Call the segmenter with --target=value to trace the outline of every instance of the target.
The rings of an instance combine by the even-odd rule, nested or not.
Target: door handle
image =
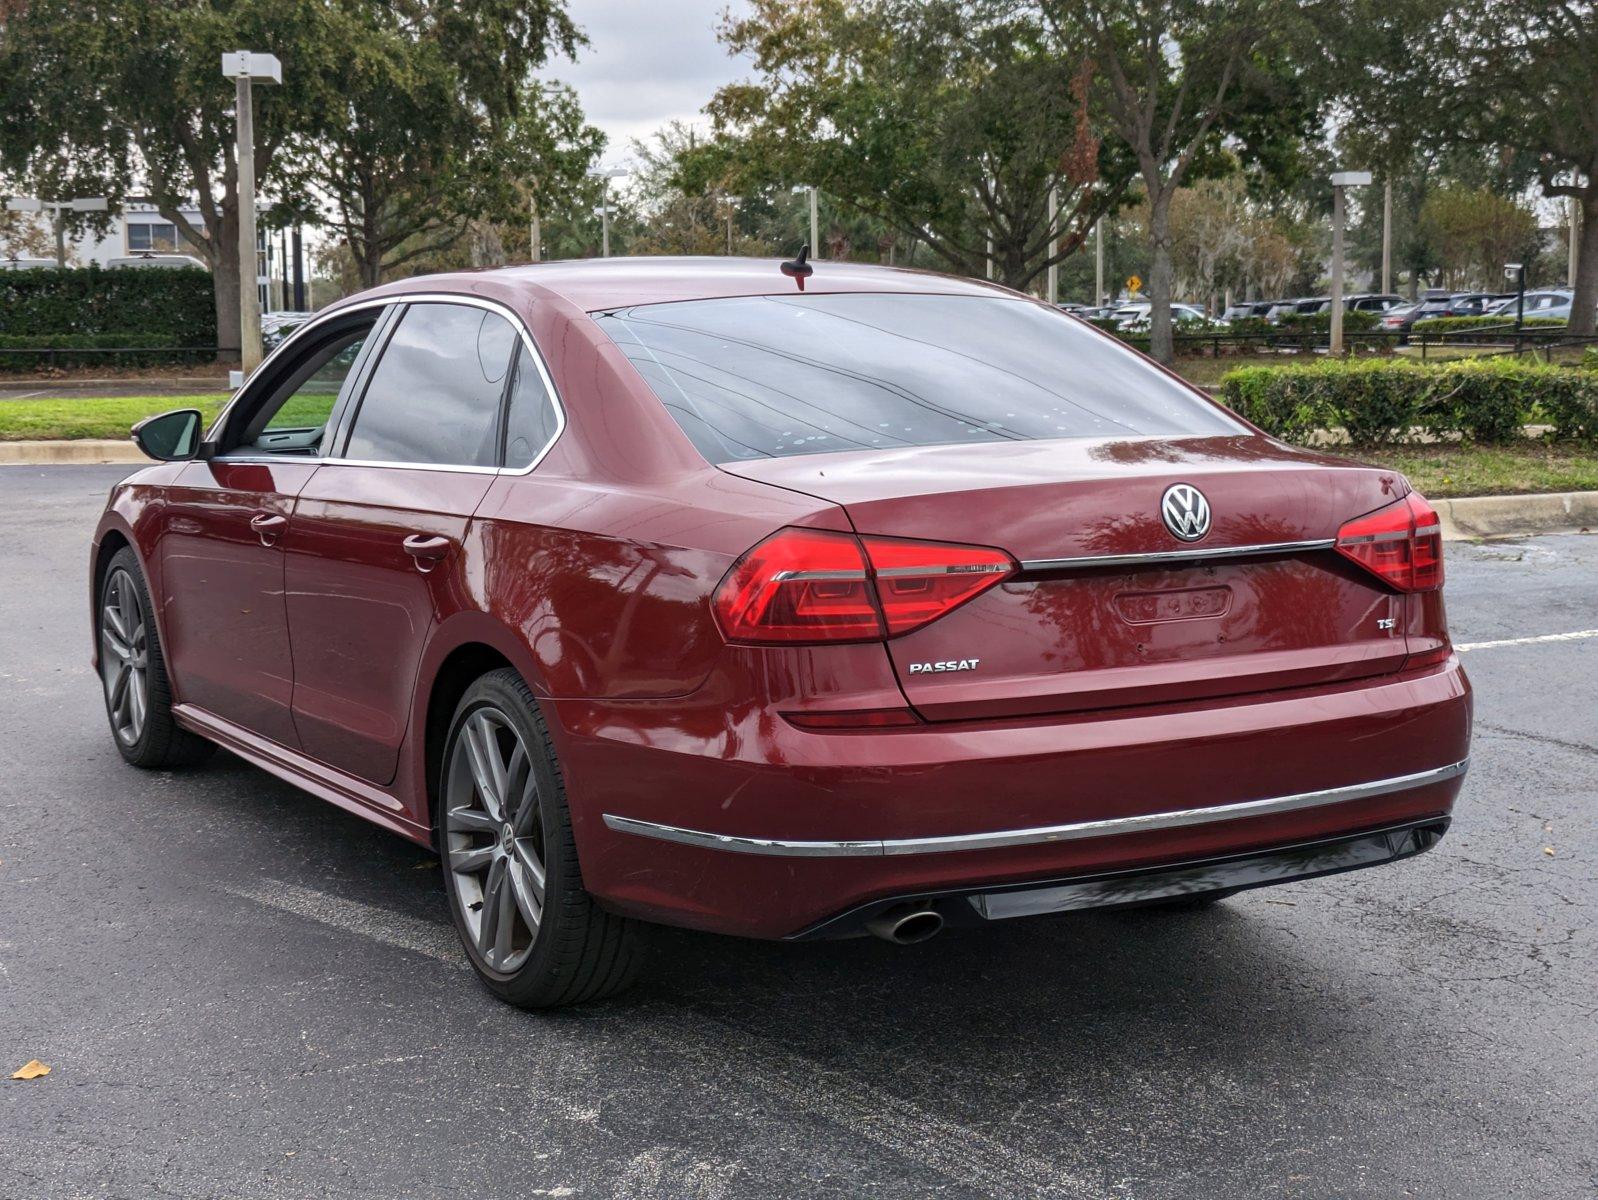
[[[416,562],[417,567],[424,572],[429,571],[448,554],[452,544],[448,537],[415,534],[404,538],[403,548]]]
[[[251,517],[249,524],[252,530],[256,532],[262,544],[266,546],[271,546],[287,524],[287,516],[271,513],[258,513]]]

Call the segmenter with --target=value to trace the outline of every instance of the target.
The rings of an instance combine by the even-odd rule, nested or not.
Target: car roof
[[[525,299],[558,298],[584,311],[594,312],[646,304],[746,296],[797,294],[797,280],[781,272],[782,259],[650,256],[561,261],[414,277],[362,293],[364,299],[422,291],[457,290],[468,292],[505,289],[524,294]],[[812,262],[813,274],[803,281],[806,295],[871,292],[1018,297],[1019,293],[993,283],[926,271],[824,260]]]

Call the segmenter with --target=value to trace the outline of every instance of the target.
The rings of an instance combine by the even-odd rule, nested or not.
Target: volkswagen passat
[[[151,418],[135,435],[157,464],[114,488],[91,551],[95,653],[116,746],[131,764],[161,768],[202,759],[215,745],[440,854],[452,915],[471,962],[492,991],[518,1005],[547,1006],[607,995],[634,976],[649,922],[785,940],[873,933],[905,943],[954,927],[1100,906],[1204,903],[1240,889],[1393,861],[1429,848],[1443,833],[1467,764],[1471,693],[1445,632],[1439,519],[1402,476],[1276,442],[1100,331],[1014,292],[957,278],[843,264],[651,259],[546,265],[403,281],[322,311],[269,356],[207,432],[192,410]]]

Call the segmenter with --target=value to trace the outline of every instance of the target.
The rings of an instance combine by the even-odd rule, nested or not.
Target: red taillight
[[[764,540],[741,558],[719,585],[711,605],[722,631],[730,641],[778,643],[860,641],[896,636],[927,624],[1007,577],[1017,568],[1007,553],[992,548],[870,536],[861,539],[841,532],[787,528]]]
[[[1017,569],[1015,562],[1007,552],[988,547],[869,536],[862,537],[873,571],[877,592],[890,637],[900,635],[933,621],[1003,580]]]
[[[1438,589],[1443,584],[1443,564],[1440,522],[1435,512],[1419,493],[1411,491],[1404,499],[1342,525],[1336,547],[1339,552],[1401,591],[1412,592]]]
[[[787,528],[761,542],[738,561],[719,585],[712,606],[724,635],[732,641],[787,642],[874,640],[883,636],[882,623],[868,579],[866,562],[857,538],[847,533]]]

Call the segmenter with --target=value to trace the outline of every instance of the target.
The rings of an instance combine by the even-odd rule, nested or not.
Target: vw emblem
[[[1189,484],[1179,483],[1171,486],[1164,492],[1161,503],[1161,514],[1168,530],[1177,538],[1184,541],[1195,541],[1204,537],[1209,531],[1211,520],[1210,508],[1206,498],[1198,489]]]

